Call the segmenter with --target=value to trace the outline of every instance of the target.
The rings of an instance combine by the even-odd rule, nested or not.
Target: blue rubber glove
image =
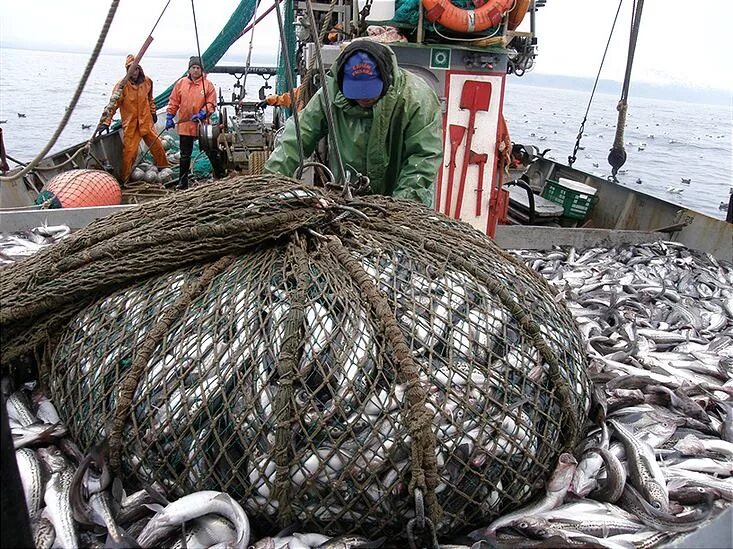
[[[174,120],[173,122],[174,115],[170,114],[166,114],[166,120],[165,129],[167,130],[173,128],[175,125]]]
[[[206,109],[201,109],[199,112],[192,116],[191,120],[194,121],[200,121],[205,119],[207,115],[207,113]]]

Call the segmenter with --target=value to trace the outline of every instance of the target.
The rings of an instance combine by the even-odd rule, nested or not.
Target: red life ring
[[[448,0],[421,0],[426,12],[426,16],[429,21],[439,23],[447,28],[457,32],[473,32],[482,31],[500,24],[505,13],[511,9],[516,0],[489,0],[482,6],[474,10],[464,10],[454,5]]]
[[[507,25],[509,30],[515,30],[521,23],[529,8],[530,0],[516,0],[515,6],[509,14],[508,24]]]

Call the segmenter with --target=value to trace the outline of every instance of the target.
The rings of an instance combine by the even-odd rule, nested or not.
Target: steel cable
[[[577,152],[580,146],[580,141],[583,135],[585,123],[587,120],[588,115],[603,66],[614,31],[623,0],[619,0],[619,4],[617,10],[607,42],[591,94],[583,120],[581,123],[573,152],[568,158],[568,164],[572,167],[577,157]]]
[[[322,105],[325,113],[328,126],[329,135],[332,139],[333,145],[339,171],[338,177],[342,180],[345,188],[349,185],[346,176],[337,133],[333,117],[332,104],[326,81],[326,76],[321,53],[321,45],[318,41],[314,47],[315,56],[321,80],[322,98]],[[316,27],[316,23],[311,0],[307,0],[306,3],[311,29],[313,33]],[[338,184],[338,181],[333,182]]]

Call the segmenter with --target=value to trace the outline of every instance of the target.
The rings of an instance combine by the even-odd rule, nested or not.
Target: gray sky
[[[706,0],[702,11],[691,11],[689,0],[646,0],[634,64],[633,76],[635,80],[670,85],[733,90],[733,70],[729,55],[733,0]],[[595,78],[619,0],[547,0],[547,5],[538,11],[537,22],[540,47],[535,72]],[[92,52],[110,3],[104,0],[0,0],[0,46]],[[165,4],[165,0],[126,0],[121,2],[105,45],[104,53],[136,52],[148,34]],[[148,55],[189,54],[196,52],[190,0],[173,0],[155,32]],[[624,0],[616,30],[601,76],[606,79],[622,80],[625,68],[631,13],[631,0]],[[239,0],[195,0],[197,20],[202,51],[211,42]],[[273,55],[277,49],[276,19],[273,12],[255,32],[254,50],[260,60]],[[245,58],[249,43],[248,37],[235,44],[229,53],[239,58]],[[270,0],[262,0],[262,12],[271,5]],[[519,30],[528,24],[528,18]]]

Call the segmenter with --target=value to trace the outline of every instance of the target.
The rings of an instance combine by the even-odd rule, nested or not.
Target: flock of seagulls
[[[80,127],[84,130],[88,130],[92,128],[92,124],[86,124],[82,123]],[[19,119],[20,118],[25,118],[27,117],[25,113],[16,112],[18,113],[16,113]],[[4,124],[7,123],[7,119],[2,119],[4,120],[0,120],[0,124]]]

